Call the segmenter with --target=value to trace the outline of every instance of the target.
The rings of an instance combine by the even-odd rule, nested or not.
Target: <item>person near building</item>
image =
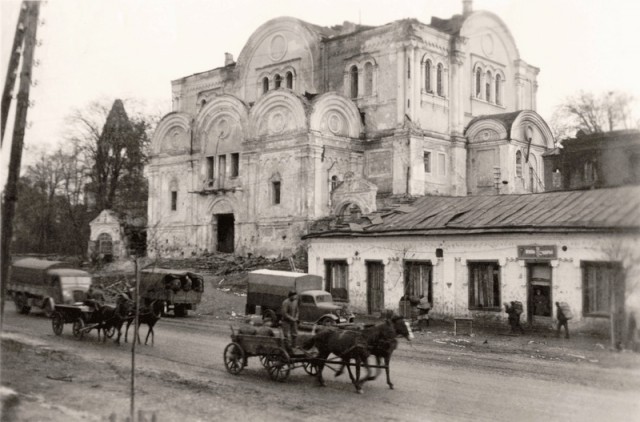
[[[508,320],[511,327],[511,333],[516,333],[516,329],[520,331],[520,333],[524,334],[524,330],[520,323],[520,316],[523,310],[521,302],[515,301],[511,301],[510,304],[505,304],[505,311],[508,315]]]
[[[566,340],[570,338],[569,334],[568,321],[571,317],[570,309],[568,311],[568,306],[564,303],[556,302],[557,318],[558,322],[557,329],[557,337],[561,336],[560,335],[561,329],[564,325],[566,335],[565,336]]]
[[[533,296],[534,315],[539,316],[549,316],[549,310],[548,301],[547,297],[542,294],[540,289],[536,289],[534,297]]]
[[[297,295],[297,291],[290,291],[287,298],[282,302],[282,318],[281,325],[286,346],[289,348],[295,348],[296,344],[296,339],[298,335],[297,327],[298,325],[299,313]]]
[[[429,327],[429,318],[428,314],[431,308],[431,305],[427,298],[423,294],[420,298],[420,302],[418,303],[417,308],[419,312],[418,319],[418,325],[421,329],[424,326]]]

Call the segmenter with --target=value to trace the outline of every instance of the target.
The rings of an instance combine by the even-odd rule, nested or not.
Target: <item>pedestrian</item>
[[[292,290],[288,293],[288,297],[282,302],[282,320],[281,324],[286,347],[291,349],[296,347],[296,340],[298,335],[297,324],[298,326],[299,313],[297,297],[297,292]]]
[[[557,328],[557,337],[560,337],[561,328],[564,326],[566,335],[565,336],[566,340],[570,338],[569,334],[568,321],[572,316],[569,306],[564,302],[555,302],[556,306],[558,323]]]
[[[424,326],[429,326],[429,318],[428,314],[431,308],[431,305],[427,298],[423,294],[420,298],[420,302],[417,306],[419,312],[418,319],[418,325],[421,329]]]
[[[517,328],[524,335],[524,330],[520,323],[520,316],[522,312],[522,304],[517,301],[511,301],[510,304],[505,304],[505,311],[508,315],[508,320],[511,327],[511,333],[515,333]]]

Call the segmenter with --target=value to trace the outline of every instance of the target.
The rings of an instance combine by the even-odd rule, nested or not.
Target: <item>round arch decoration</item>
[[[511,139],[525,140],[522,135],[522,131],[527,129],[528,126],[531,125],[537,128],[541,132],[545,148],[550,149],[554,147],[554,137],[552,132],[545,120],[540,115],[534,111],[526,110],[520,113],[511,126],[510,135]]]
[[[357,108],[353,102],[345,97],[335,92],[330,92],[322,95],[315,99],[312,105],[312,109],[310,121],[310,129],[326,134],[354,138],[359,138],[362,128],[359,112]]]
[[[207,210],[205,214],[205,218],[211,219],[215,218],[212,216],[219,214],[233,214],[238,216],[238,211],[239,207],[234,199],[226,197],[221,198],[217,198],[208,205]]]
[[[249,120],[250,136],[253,138],[307,130],[306,101],[296,94],[289,90],[274,90],[267,93],[254,105],[249,114]]]
[[[371,212],[371,210],[361,201],[355,198],[346,198],[341,201],[337,203],[334,207],[332,211],[333,215],[338,216],[342,216],[347,209],[352,206],[356,206],[360,211],[363,215]]]
[[[153,154],[180,152],[188,149],[191,133],[191,116],[185,113],[177,112],[173,112],[164,116],[158,125],[152,137],[151,144],[151,149]]]
[[[460,36],[468,38],[472,37],[474,34],[474,29],[475,21],[483,19],[493,20],[496,24],[491,33],[491,53],[493,53],[494,47],[497,42],[502,42],[511,61],[519,59],[520,55],[516,45],[515,40],[509,29],[502,19],[494,13],[486,11],[478,11],[474,12],[464,20],[462,27],[460,30]]]
[[[470,144],[500,140],[506,140],[508,136],[507,130],[502,123],[489,118],[478,121],[472,124],[466,131],[466,136]]]
[[[220,139],[227,139],[231,133],[235,130],[239,136],[239,141],[244,140],[247,135],[244,128],[248,126],[248,108],[242,101],[235,97],[230,95],[221,95],[214,98],[201,109],[196,119],[195,129],[199,141],[200,147],[204,151],[205,146],[208,134],[213,134]]]

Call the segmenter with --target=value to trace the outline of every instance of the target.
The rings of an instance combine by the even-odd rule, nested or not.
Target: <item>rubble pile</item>
[[[252,256],[244,257],[231,254],[217,254],[200,257],[175,259],[160,259],[154,265],[161,268],[180,269],[220,276],[247,272],[259,269],[267,269],[287,271],[291,271],[294,269],[305,271],[307,270],[307,263],[305,258],[301,258],[295,257],[291,259],[281,258],[272,259],[259,256]]]

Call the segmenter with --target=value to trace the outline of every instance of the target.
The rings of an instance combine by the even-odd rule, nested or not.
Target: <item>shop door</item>
[[[384,265],[380,262],[368,261],[366,262],[367,274],[367,292],[368,314],[382,312],[384,308]]]
[[[551,273],[551,266],[547,263],[533,263],[528,265],[528,319],[531,324],[544,325],[548,325],[552,323],[552,312],[553,306],[551,290],[552,284]]]

